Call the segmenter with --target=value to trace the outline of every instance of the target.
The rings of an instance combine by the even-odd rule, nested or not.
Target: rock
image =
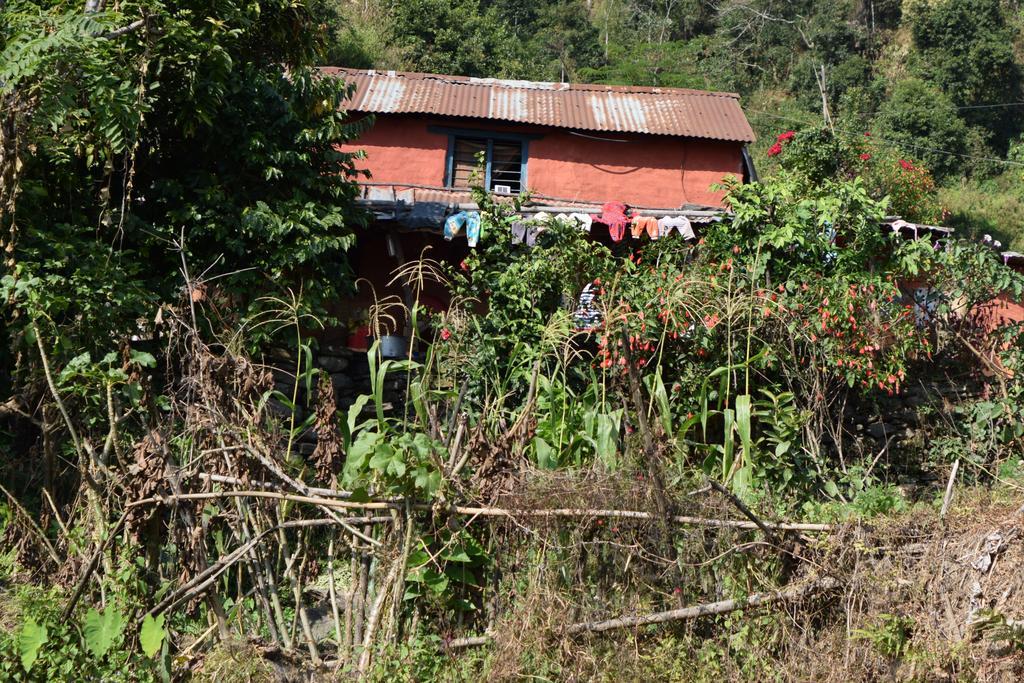
[[[868,426],[868,433],[873,437],[877,439],[885,439],[893,435],[897,430],[893,425],[882,422],[877,422]]]
[[[341,345],[333,344],[329,344],[321,347],[321,355],[326,356],[338,357],[346,359],[351,358],[354,352],[346,347]]]
[[[281,347],[273,347],[269,349],[268,354],[270,358],[278,360],[293,360],[294,356],[288,349]]]
[[[342,372],[330,372],[330,378],[336,392],[340,392],[353,386],[353,380],[346,374]]]
[[[332,355],[320,355],[318,359],[318,366],[323,369],[332,374],[341,372],[345,370],[349,367],[349,362],[348,358]]]

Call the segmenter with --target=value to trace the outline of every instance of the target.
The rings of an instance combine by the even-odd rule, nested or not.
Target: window
[[[468,188],[471,175],[477,166],[477,155],[483,152],[484,162],[484,177],[480,179],[488,190],[493,191],[506,187],[510,193],[518,193],[526,189],[526,141],[511,137],[478,137],[470,135],[452,134],[449,139],[448,165],[446,171],[446,186],[454,188]]]

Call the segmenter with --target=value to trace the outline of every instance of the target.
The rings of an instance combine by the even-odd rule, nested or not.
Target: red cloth
[[[613,241],[618,242],[622,240],[627,226],[629,226],[631,220],[627,214],[628,210],[626,205],[620,202],[606,202],[602,207],[602,214],[595,220],[608,226],[609,232]]]

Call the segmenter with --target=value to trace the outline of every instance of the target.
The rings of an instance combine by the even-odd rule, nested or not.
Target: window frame
[[[526,191],[528,184],[529,143],[544,136],[539,134],[528,134],[476,129],[453,128],[437,126],[428,126],[429,132],[447,135],[448,139],[446,153],[444,175],[444,187],[451,189],[464,189],[454,187],[454,161],[456,140],[469,139],[486,143],[485,173],[484,186],[491,193],[492,176],[493,148],[495,142],[519,142],[521,149],[520,176],[520,192]]]

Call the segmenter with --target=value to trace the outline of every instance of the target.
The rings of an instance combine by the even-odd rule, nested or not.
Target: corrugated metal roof
[[[323,66],[323,73],[340,76],[355,86],[355,93],[346,105],[349,110],[372,113],[425,113],[449,116],[502,120],[580,130],[667,135],[753,143],[755,136],[740,106],[738,95],[684,89],[556,83],[476,78],[390,71],[360,70]]]

